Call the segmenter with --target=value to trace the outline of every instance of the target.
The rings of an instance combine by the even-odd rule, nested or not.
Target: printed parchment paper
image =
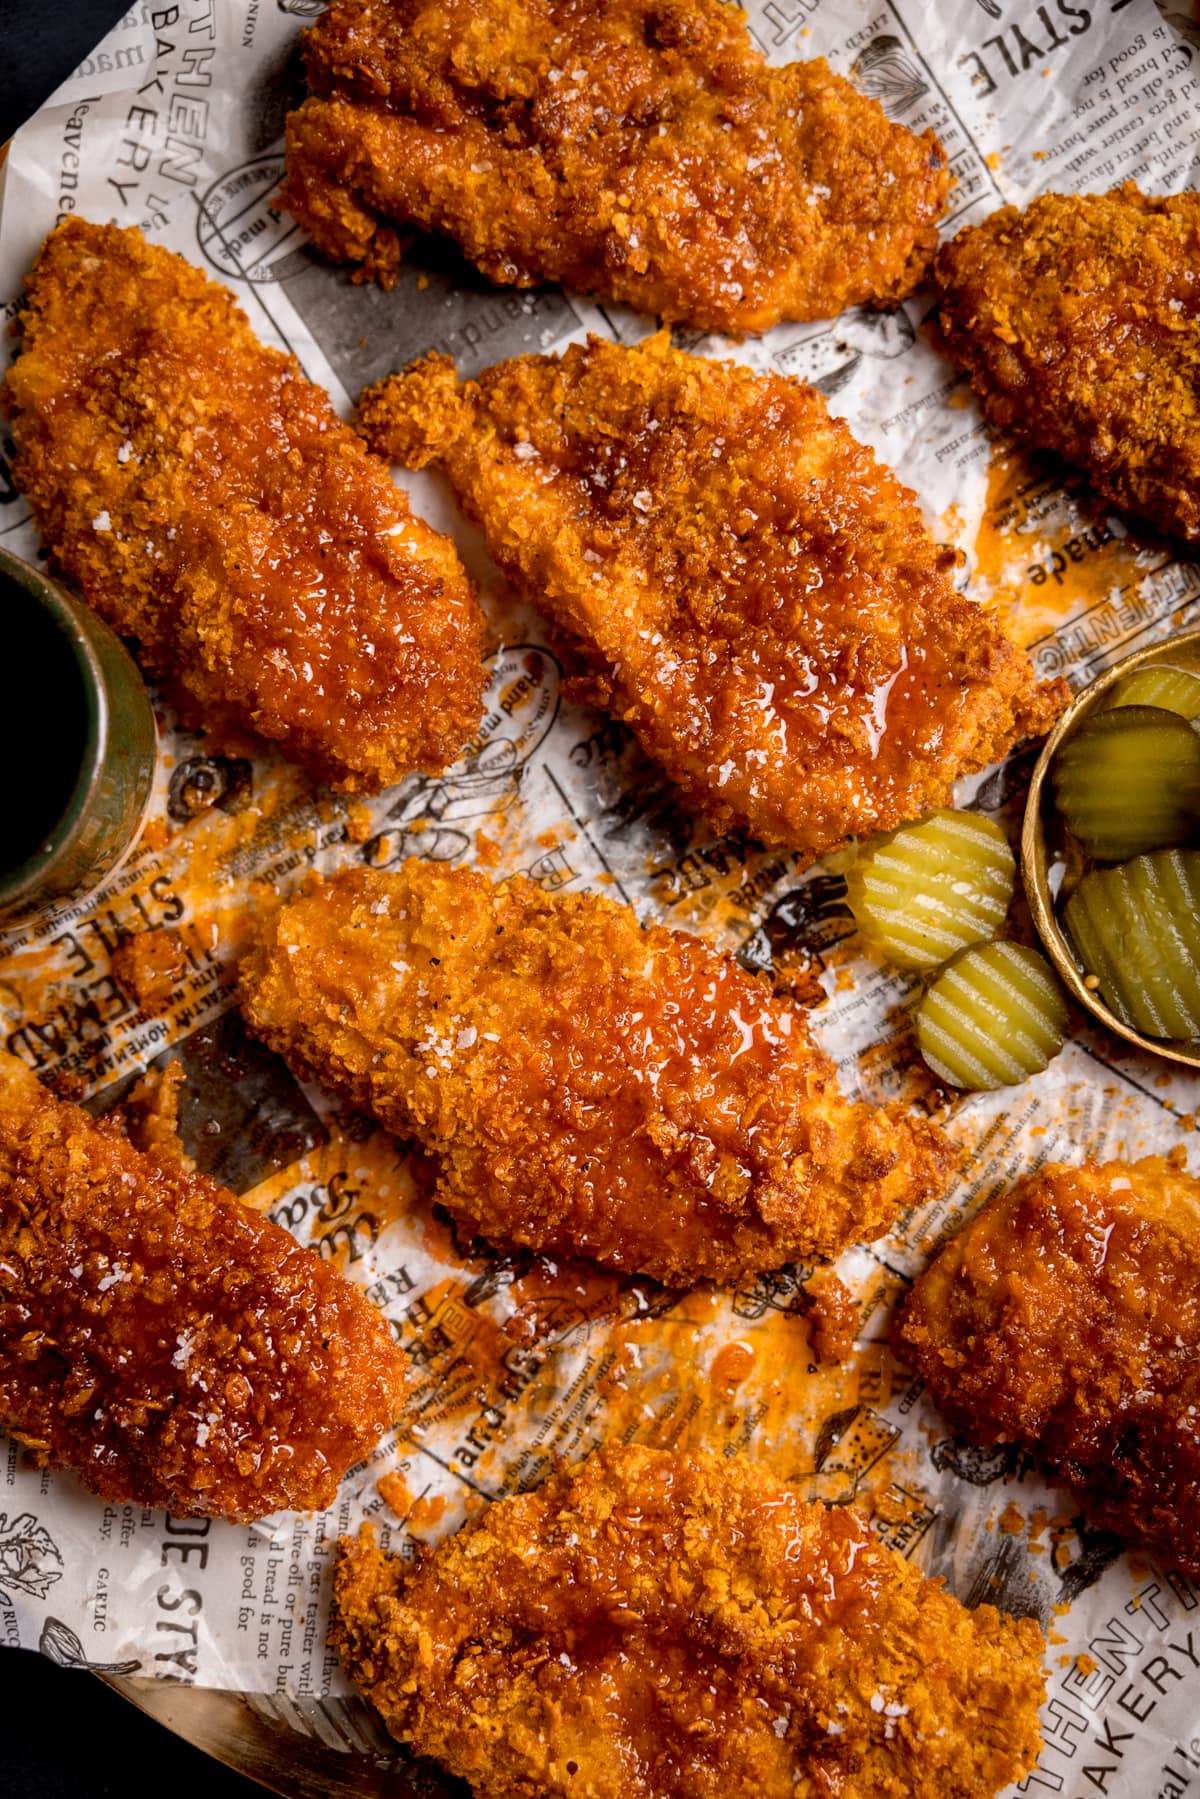
[[[215,751],[162,714],[164,752],[151,820],[135,853],[100,893],[19,923],[0,939],[0,1008],[6,1045],[41,1075],[75,1074],[98,1111],[117,1103],[146,1065],[179,1059],[188,1075],[182,1134],[200,1163],[362,1282],[411,1352],[419,1381],[403,1422],[322,1517],[284,1515],[249,1530],[99,1503],[0,1439],[0,1641],[185,1683],[318,1700],[347,1690],[326,1645],[329,1552],[336,1537],[369,1516],[402,1555],[605,1437],[745,1448],[816,1497],[871,1506],[877,1531],[970,1603],[984,1598],[1047,1624],[1052,1674],[1041,1763],[1021,1790],[1068,1796],[1200,1794],[1200,1588],[1083,1522],[1067,1494],[1045,1490],[1019,1454],[957,1444],[885,1347],[889,1309],[939,1239],[1021,1171],[1047,1158],[1193,1149],[1198,1082],[1084,1027],[1045,1075],[1012,1092],[956,1100],[946,1122],[972,1153],[960,1188],[839,1266],[859,1305],[858,1347],[844,1366],[818,1367],[801,1307],[804,1269],[786,1268],[738,1292],[675,1292],[454,1239],[427,1168],[248,1044],[230,1007],[235,959],[255,914],[315,868],[420,855],[526,872],[550,889],[596,887],[725,945],[753,969],[785,971],[851,1093],[934,1104],[904,1020],[913,984],[866,953],[852,933],[839,875],[731,837],[709,839],[616,723],[567,703],[541,624],[514,601],[437,482],[409,480],[416,505],[454,533],[485,588],[495,639],[486,718],[458,765],[440,779],[411,778],[368,804],[329,795],[268,754]],[[591,330],[635,341],[653,321],[557,292],[494,291],[436,243],[415,252],[392,293],[358,285],[311,254],[290,218],[273,211],[284,114],[302,90],[296,45],[313,0],[181,0],[136,6],[13,141],[2,181],[0,289],[13,316],[24,272],[45,232],[66,211],[138,226],[234,287],[261,337],[287,345],[346,410],[365,382],[436,346],[470,373],[503,356],[557,348]],[[1200,26],[1173,0],[1045,1],[765,0],[751,8],[754,37],[776,61],[822,53],[906,124],[939,132],[957,176],[948,231],[1044,189],[1104,189],[1130,176],[1155,192],[1190,186],[1200,143]],[[1000,609],[1042,673],[1084,682],[1117,654],[1200,618],[1197,567],[1089,509],[1076,484],[991,440],[955,371],[927,343],[928,293],[886,316],[856,309],[831,323],[786,326],[742,346],[680,332],[682,344],[811,380],[921,495],[936,535],[963,548],[970,591]],[[140,1014],[109,969],[127,935],[161,927],[177,934],[187,966],[165,1008]],[[1029,753],[965,787],[963,796],[1016,831]],[[0,494],[0,538],[25,555],[38,549],[19,495]]]

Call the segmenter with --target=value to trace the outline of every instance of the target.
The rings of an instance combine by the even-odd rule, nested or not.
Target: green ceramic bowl
[[[1105,700],[1112,687],[1125,676],[1141,668],[1168,664],[1200,675],[1200,631],[1190,629],[1130,655],[1109,668],[1076,695],[1045,742],[1032,777],[1024,819],[1022,839],[1022,876],[1033,920],[1057,972],[1077,1002],[1115,1034],[1170,1061],[1200,1068],[1200,1043],[1151,1038],[1124,1024],[1087,983],[1059,922],[1051,880],[1063,831],[1055,816],[1048,780],[1050,766],[1059,748]]]
[[[9,796],[7,808],[0,807],[0,920],[9,923],[62,897],[98,886],[129,850],[142,824],[153,781],[157,743],[154,716],[142,677],[122,643],[93,611],[36,568],[0,548],[0,604],[10,700],[4,724]]]

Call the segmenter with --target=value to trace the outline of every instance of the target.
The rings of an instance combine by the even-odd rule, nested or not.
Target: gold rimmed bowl
[[[1024,817],[1021,845],[1022,878],[1034,923],[1061,980],[1081,1006],[1117,1036],[1169,1061],[1200,1068],[1200,1040],[1177,1041],[1143,1035],[1122,1021],[1090,986],[1059,921],[1056,904],[1064,881],[1072,882],[1079,870],[1078,853],[1072,849],[1054,807],[1048,779],[1050,767],[1059,749],[1093,713],[1103,708],[1113,685],[1136,670],[1157,666],[1178,668],[1200,677],[1200,630],[1191,630],[1163,640],[1123,658],[1081,690],[1063,714],[1043,746],[1032,777]]]
[[[4,837],[0,850],[0,930],[68,896],[92,890],[113,873],[135,841],[148,807],[155,771],[157,740],[154,712],[142,678],[127,650],[96,612],[37,568],[0,547],[0,596],[11,690],[0,736],[6,751]]]

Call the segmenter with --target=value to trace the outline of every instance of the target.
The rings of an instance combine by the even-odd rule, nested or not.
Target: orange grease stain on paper
[[[228,1003],[234,965],[262,913],[296,882],[288,875],[269,885],[236,875],[238,861],[255,839],[290,848],[289,818],[310,803],[299,772],[284,765],[247,804],[228,812],[215,803],[180,824],[157,815],[149,821],[133,854],[101,890],[40,917],[14,921],[0,936],[6,978],[0,996],[0,1025],[13,1051],[37,1073],[64,1072],[84,1091],[133,1072]],[[179,986],[139,1011],[136,996],[122,990],[111,969],[111,957],[131,939],[166,929],[177,939],[184,965]],[[296,867],[308,866],[303,855],[295,856]],[[154,1027],[149,1039],[139,1019]]]
[[[427,1167],[421,1159],[403,1155],[391,1135],[377,1127],[364,1137],[358,1120],[353,1131],[339,1129],[338,1120],[331,1120],[329,1140],[308,1151],[301,1160],[280,1170],[242,1196],[243,1202],[271,1215],[294,1233],[307,1234],[320,1253],[346,1271],[364,1260],[388,1225],[414,1216],[422,1205]]]
[[[409,1528],[414,1530],[427,1529],[435,1530],[445,1516],[449,1503],[445,1496],[425,1494],[413,1501],[408,1511],[407,1522]]]
[[[812,1349],[799,1270],[761,1277],[752,1289],[731,1295],[706,1286],[676,1297],[646,1282],[623,1281],[583,1264],[558,1264],[546,1259],[526,1268],[506,1288],[497,1271],[451,1273],[422,1293],[402,1338],[414,1359],[414,1384],[403,1417],[416,1454],[426,1452],[451,1475],[450,1508],[462,1508],[467,1490],[495,1499],[534,1486],[558,1460],[577,1461],[601,1440],[749,1453],[811,1497],[841,1504],[894,1481],[914,1495],[910,1508],[922,1518],[934,1515],[919,1490],[912,1451],[898,1449],[899,1431],[881,1415],[900,1377],[884,1345],[865,1343],[846,1366],[821,1367]],[[482,1279],[492,1298],[467,1304]],[[484,1307],[507,1305],[508,1317],[490,1316]]]
[[[1062,472],[1047,471],[1016,448],[993,448],[983,515],[969,557],[971,572],[969,591],[983,603],[995,607],[1002,625],[1021,647],[1027,649],[1071,619],[1139,580],[1163,559],[1160,550],[1116,533],[1100,512],[1086,510],[1073,485],[1064,489]]]
[[[748,1376],[755,1363],[755,1350],[743,1340],[736,1340],[726,1344],[718,1350],[710,1366],[710,1379],[714,1389],[731,1394]]]

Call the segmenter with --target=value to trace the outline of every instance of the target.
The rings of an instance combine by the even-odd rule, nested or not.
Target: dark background
[[[0,1648],[0,1790],[7,1799],[265,1799],[265,1788],[234,1774],[151,1721],[90,1674],[58,1668],[36,1654]]]
[[[61,1670],[34,1654],[0,1650],[0,1790],[7,1799],[194,1799],[262,1799],[264,1789],[229,1772],[144,1717],[89,1674]],[[0,0],[0,142],[4,142],[92,49],[127,8],[110,0]]]
[[[0,0],[0,126],[0,142],[6,141],[19,126],[90,51],[135,0],[122,4],[109,0]]]

